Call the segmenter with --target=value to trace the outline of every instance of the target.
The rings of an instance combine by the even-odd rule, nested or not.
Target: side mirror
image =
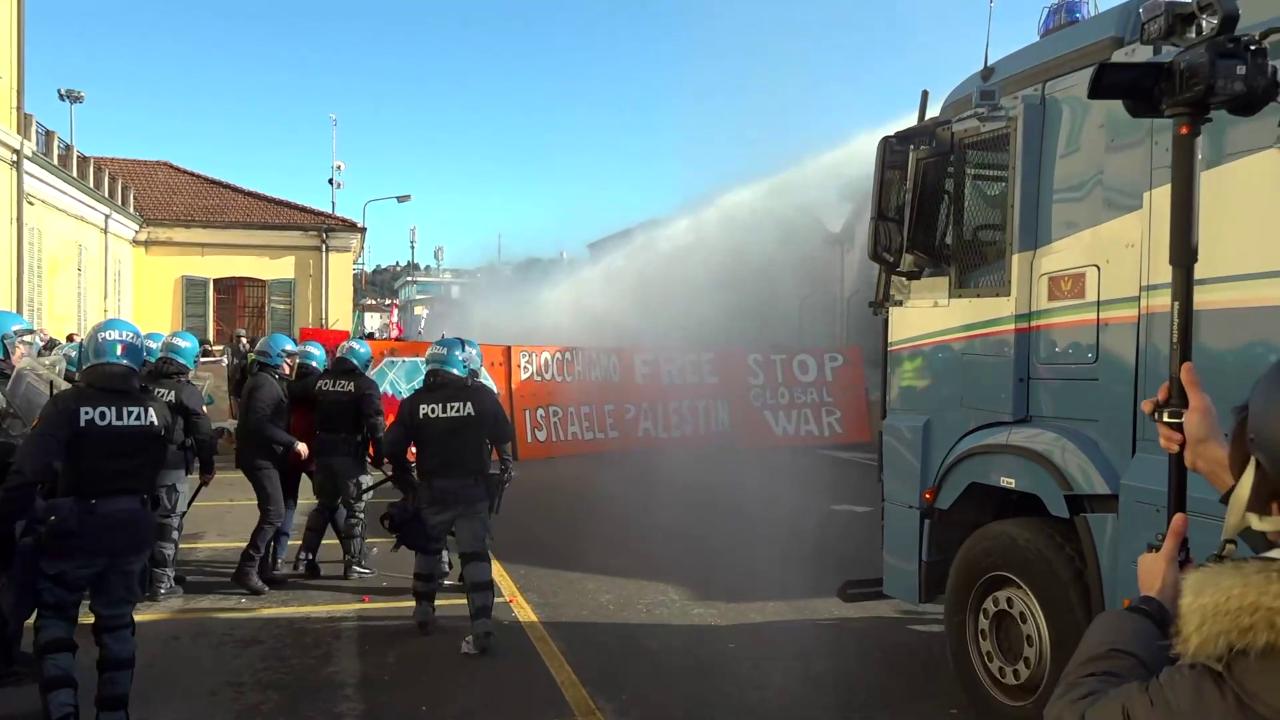
[[[905,242],[902,226],[896,222],[879,218],[872,218],[867,246],[869,259],[874,263],[892,272],[900,269],[905,249]]]

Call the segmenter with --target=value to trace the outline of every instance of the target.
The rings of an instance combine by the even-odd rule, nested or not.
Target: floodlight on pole
[[[57,93],[59,100],[68,104],[69,110],[69,136],[68,141],[70,145],[75,146],[75,141],[74,107],[78,104],[84,103],[86,96],[83,90],[68,88],[58,88]]]

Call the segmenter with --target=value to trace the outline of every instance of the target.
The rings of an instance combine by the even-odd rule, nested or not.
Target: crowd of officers
[[[99,654],[96,710],[99,720],[127,719],[135,660],[134,609],[143,598],[158,602],[182,594],[185,578],[174,569],[189,499],[215,478],[216,441],[201,391],[190,379],[206,347],[190,332],[144,334],[124,319],[108,319],[61,348],[70,388],[52,395],[23,438],[0,488],[0,680],[24,680],[24,655],[19,651],[25,620],[35,615],[33,650],[46,719],[79,718],[74,631],[87,592]],[[374,354],[364,339],[352,338],[338,346],[331,361],[323,345],[273,333],[259,340],[240,362],[234,461],[254,490],[259,515],[230,580],[251,595],[264,595],[288,582],[284,568],[302,474],[310,478],[317,503],[308,516],[292,570],[309,578],[322,577],[317,555],[327,527],[333,529],[341,545],[345,580],[374,576],[366,544],[366,496],[372,487],[370,468],[391,465],[387,480],[402,493],[383,523],[416,555],[412,587],[415,625],[426,636],[435,628],[435,596],[450,569],[445,538],[454,535],[465,584],[472,628],[461,651],[480,655],[492,648],[494,588],[489,561],[489,525],[495,501],[511,478],[513,428],[485,372],[479,345],[469,340],[443,337],[427,350],[424,385],[401,402],[395,422],[385,428],[381,393],[369,374]],[[40,354],[43,339],[19,314],[0,311],[0,388],[26,358]],[[199,478],[193,494],[188,477]],[[499,470],[490,472],[496,451]]]

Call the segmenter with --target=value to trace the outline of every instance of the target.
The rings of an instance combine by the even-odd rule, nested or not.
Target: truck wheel
[[[952,663],[964,690],[982,718],[1040,718],[1060,675],[1090,621],[1084,565],[1071,525],[1062,521],[1044,518],[1015,518],[994,522],[976,530],[961,547],[950,570],[945,599],[944,620]]]

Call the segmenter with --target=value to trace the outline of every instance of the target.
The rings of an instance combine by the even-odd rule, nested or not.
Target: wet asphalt
[[[468,623],[462,594],[442,593],[440,632],[421,638],[410,621],[412,555],[392,551],[375,519],[394,492],[379,492],[369,511],[378,577],[350,582],[341,579],[340,552],[331,534],[322,548],[325,579],[298,579],[262,598],[248,597],[226,580],[257,514],[248,483],[226,467],[188,516],[179,565],[189,578],[186,597],[139,605],[137,636],[140,648],[132,707],[133,720],[264,718],[439,718],[511,720],[729,718],[969,718],[948,665],[939,607],[912,607],[888,599],[846,604],[836,597],[842,582],[880,575],[880,490],[866,452],[826,453],[810,449],[740,451],[705,449],[522,462],[494,527],[493,553],[501,566],[497,649],[486,657],[460,655]],[[0,720],[40,719],[38,693],[32,686],[0,690]],[[94,648],[87,623],[79,630],[83,714],[92,718]],[[298,539],[311,498],[305,487],[293,538]]]

